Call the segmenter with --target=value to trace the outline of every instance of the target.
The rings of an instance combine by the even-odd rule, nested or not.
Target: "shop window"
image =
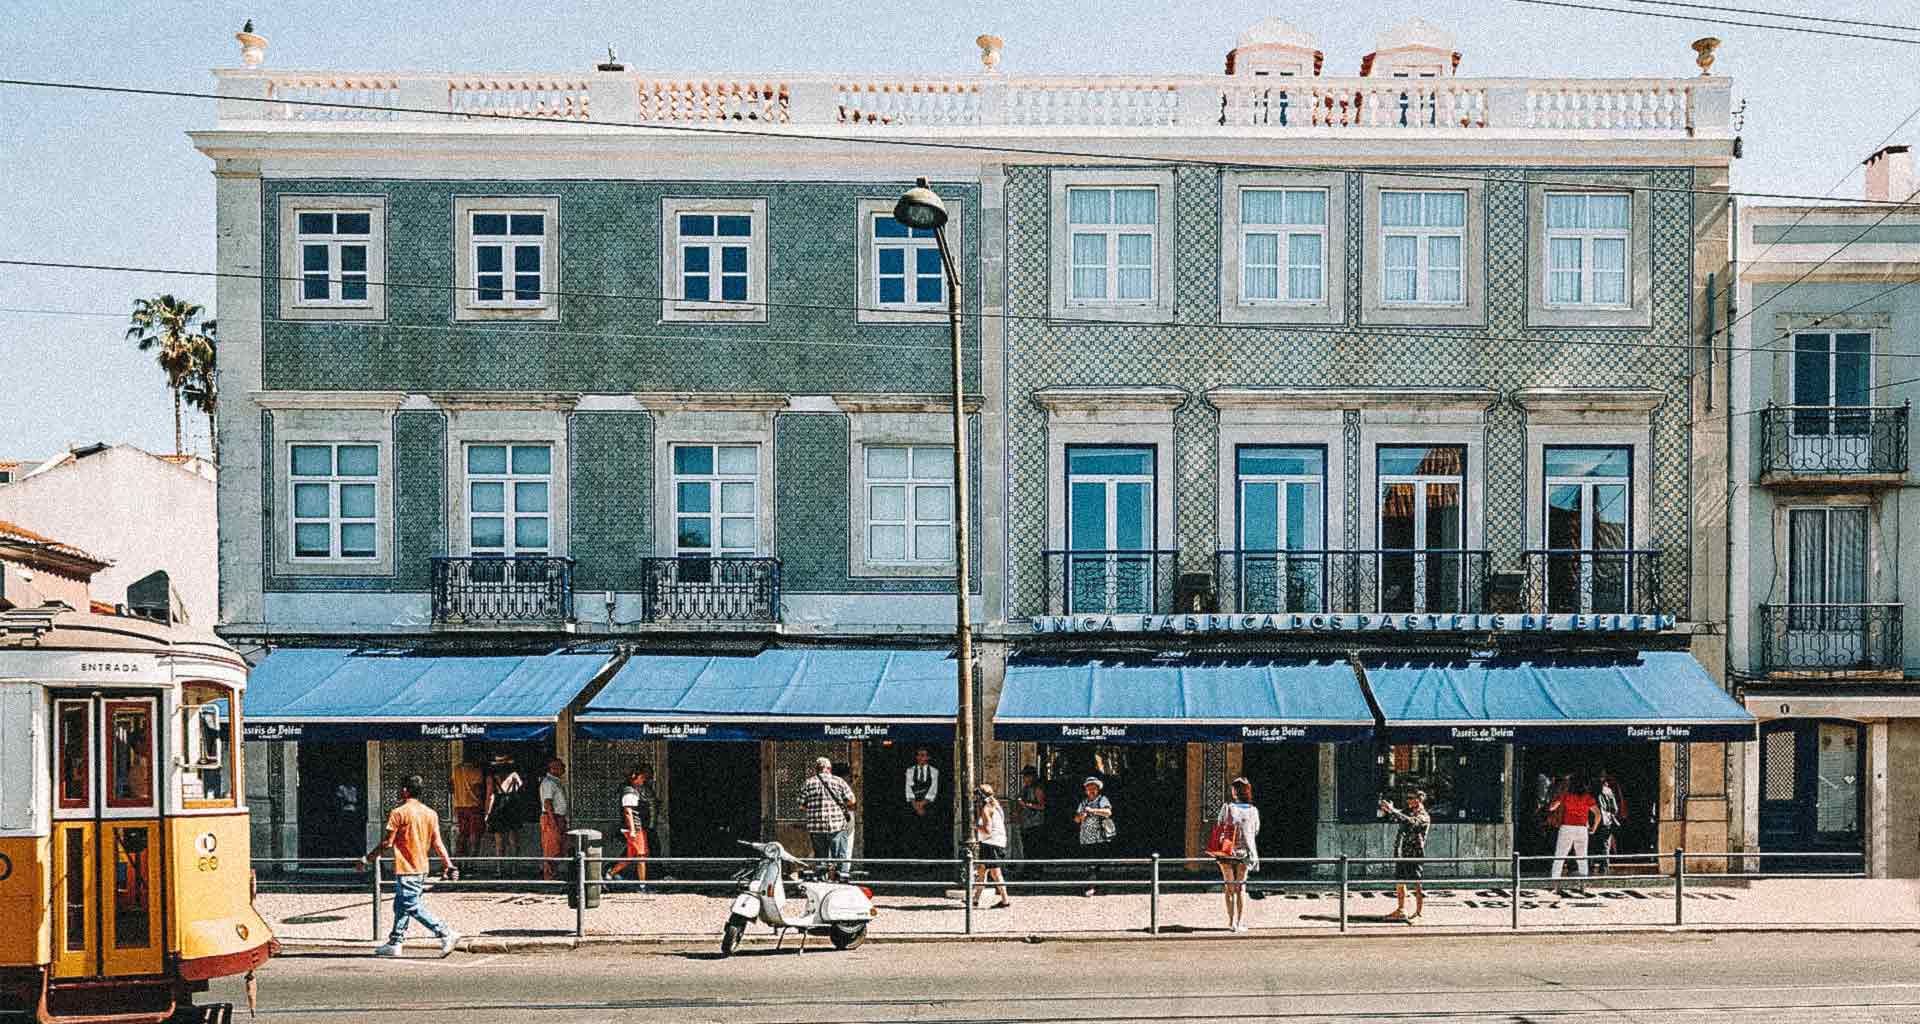
[[[1407,792],[1418,788],[1427,794],[1426,806],[1435,823],[1496,823],[1504,820],[1501,797],[1506,749],[1498,744],[1449,745],[1348,743],[1338,746],[1338,796],[1341,822],[1350,824],[1388,821],[1377,806],[1382,797],[1402,806]]]
[[[234,732],[231,695],[225,688],[206,684],[187,684],[183,689],[181,710],[181,799],[190,806],[233,805],[235,799],[234,782],[236,774]]]

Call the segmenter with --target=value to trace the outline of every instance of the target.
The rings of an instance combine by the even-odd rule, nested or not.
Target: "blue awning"
[[[1636,656],[1614,659],[1553,659],[1446,662],[1414,661],[1365,666],[1366,681],[1384,715],[1388,739],[1411,742],[1460,742],[1465,741],[1600,744],[1676,741],[1735,741],[1755,738],[1755,718],[1721,689],[1691,655],[1681,652],[1641,652]]]
[[[994,736],[997,740],[1122,743],[1197,742],[1283,743],[1288,742],[1335,742],[1367,738],[1376,721],[1349,663],[1255,658],[1215,658],[1165,662],[1126,659],[1060,660],[1029,658],[1009,663],[994,721]]]
[[[950,740],[957,706],[957,665],[945,650],[834,649],[778,649],[747,656],[634,655],[575,719],[581,734],[592,737],[724,741],[770,739],[848,740],[853,739]]]
[[[271,653],[251,671],[244,709],[245,736],[251,740],[340,740],[458,738],[522,740],[543,738],[551,732],[559,715],[611,660],[606,654],[478,657],[356,653],[348,650],[282,648]]]

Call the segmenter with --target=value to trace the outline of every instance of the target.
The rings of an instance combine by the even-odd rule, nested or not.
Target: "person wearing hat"
[[[1106,851],[1116,832],[1111,804],[1103,794],[1104,784],[1098,777],[1090,776],[1083,781],[1084,798],[1077,805],[1074,820],[1078,828],[1081,857],[1095,859],[1107,856]],[[1095,884],[1099,878],[1099,864],[1088,864],[1088,886],[1084,895],[1090,898],[1098,893]]]
[[[1038,769],[1033,764],[1022,768],[1022,785],[1018,798],[1020,828],[1018,832],[1019,844],[1018,856],[1027,860],[1037,860],[1046,857],[1046,795],[1044,786],[1040,783]],[[1028,878],[1039,878],[1040,871],[1038,865],[1030,865],[1023,873]]]
[[[1399,823],[1394,845],[1397,906],[1385,919],[1411,923],[1421,915],[1424,907],[1424,892],[1422,886],[1424,853],[1431,822],[1430,815],[1424,806],[1425,792],[1416,788],[1406,795],[1406,809],[1398,809],[1384,797],[1379,804],[1381,812]],[[1415,893],[1415,910],[1410,916],[1404,912],[1409,881]]]
[[[998,864],[1007,858],[1008,838],[1005,813],[989,784],[981,783],[975,790],[976,810],[974,816],[973,828],[979,851],[975,882],[980,888],[980,894],[984,898],[987,882],[996,883],[999,899],[991,909],[1005,908],[1010,906],[1003,870]]]

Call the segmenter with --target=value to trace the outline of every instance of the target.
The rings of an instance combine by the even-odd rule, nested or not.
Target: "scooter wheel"
[[[722,957],[730,957],[737,947],[749,920],[741,915],[732,915],[725,926],[721,939],[719,950]]]
[[[857,925],[834,925],[830,934],[830,940],[834,948],[842,951],[854,949],[861,945],[866,935],[866,924]]]

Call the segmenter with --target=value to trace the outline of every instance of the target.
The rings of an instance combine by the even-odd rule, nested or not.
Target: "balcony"
[[[1217,586],[1224,606],[1231,601],[1231,612],[1254,614],[1285,613],[1447,613],[1478,614],[1486,611],[1489,554],[1483,550],[1455,549],[1376,549],[1368,550],[1220,551],[1216,557]]]
[[[551,626],[573,621],[572,558],[541,556],[469,556],[431,558],[432,623],[443,626]]]
[[[1772,674],[1819,676],[1836,674],[1899,678],[1903,673],[1903,606],[1899,604],[1825,604],[1760,605],[1760,664],[1763,671]]]
[[[1615,614],[1656,615],[1671,612],[1663,598],[1659,550],[1540,549],[1523,552],[1524,574],[1522,597],[1527,612],[1534,614]]]
[[[1770,406],[1760,412],[1760,479],[1763,484],[1898,484],[1908,470],[1908,407],[1824,406]]]
[[[779,621],[781,560],[769,557],[734,557],[680,556],[641,559],[642,623],[658,625],[711,625],[716,624],[769,625]]]
[[[1131,549],[1127,550],[1044,550],[1048,615],[1108,614],[1168,614],[1173,610],[1178,571],[1178,550]]]

